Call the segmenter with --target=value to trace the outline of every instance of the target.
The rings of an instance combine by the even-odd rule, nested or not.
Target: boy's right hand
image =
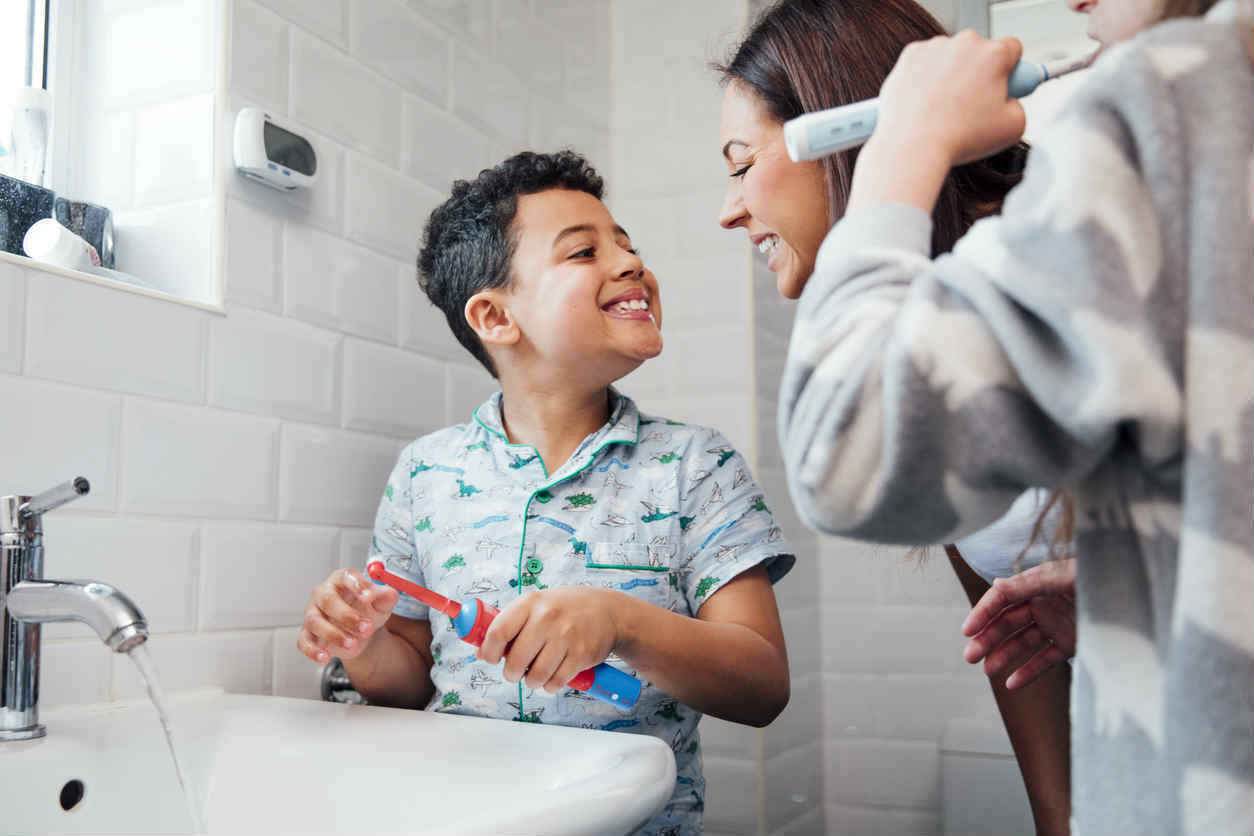
[[[378,585],[354,570],[337,569],[313,589],[297,642],[298,650],[317,663],[327,663],[333,655],[346,660],[355,658],[363,653],[370,639],[387,620],[399,599],[399,593],[390,587]]]

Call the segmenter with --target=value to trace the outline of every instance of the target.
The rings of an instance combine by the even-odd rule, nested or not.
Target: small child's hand
[[[371,636],[386,622],[400,595],[392,588],[378,585],[353,570],[337,569],[313,589],[297,642],[298,649],[314,662],[326,663],[332,655],[345,659],[355,658],[364,651]]]
[[[510,682],[516,682],[525,675],[528,687],[556,693],[581,671],[605,660],[615,646],[618,636],[614,615],[615,608],[614,593],[607,589],[583,587],[560,587],[541,591],[534,591],[506,606],[492,623],[476,655],[492,665],[505,658],[503,677]]]

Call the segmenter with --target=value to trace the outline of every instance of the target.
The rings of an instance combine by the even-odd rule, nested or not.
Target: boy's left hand
[[[556,694],[578,673],[605,660],[614,648],[618,635],[613,615],[615,594],[608,589],[572,586],[533,591],[507,605],[493,621],[476,656],[493,665],[505,658],[503,677],[511,683],[524,677],[529,687]]]

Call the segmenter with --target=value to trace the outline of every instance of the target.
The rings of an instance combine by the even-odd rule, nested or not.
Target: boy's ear
[[[464,314],[467,322],[484,345],[512,345],[518,342],[521,337],[521,330],[505,302],[504,296],[496,289],[489,289],[475,294],[465,303]]]

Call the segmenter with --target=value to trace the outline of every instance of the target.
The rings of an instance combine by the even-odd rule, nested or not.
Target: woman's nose
[[[734,184],[729,184],[723,203],[719,211],[719,225],[726,229],[732,229],[744,224],[747,219],[747,213],[741,200],[739,188]]]

